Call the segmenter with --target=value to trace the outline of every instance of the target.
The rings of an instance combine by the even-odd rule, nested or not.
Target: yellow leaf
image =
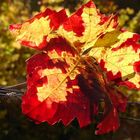
[[[118,78],[122,78],[120,79],[125,82],[127,81],[135,85],[136,88],[140,88],[140,77],[139,73],[134,70],[134,63],[140,61],[140,45],[138,41],[138,35],[127,31],[124,32],[120,31],[116,31],[105,34],[103,37],[99,38],[95,44],[94,48],[89,52],[89,55],[92,56],[97,59],[100,64],[101,61],[105,62],[104,63],[103,69],[108,73],[108,78],[109,76],[110,71],[114,76],[120,73],[120,77],[116,77]]]

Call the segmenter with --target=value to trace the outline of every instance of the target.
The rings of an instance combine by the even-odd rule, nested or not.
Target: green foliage
[[[0,52],[1,50],[0,57],[1,62],[0,69],[0,85],[5,85],[14,84],[23,81],[24,78],[25,80],[25,61],[30,55],[31,51],[25,48],[23,48],[18,44],[15,41],[12,37],[9,31],[9,24],[17,22],[19,22],[19,23],[26,19],[29,15],[29,5],[27,2],[26,4],[22,1],[15,0],[12,2],[8,1],[4,1],[0,2],[0,12],[1,10],[0,19]]]
[[[125,8],[127,9],[121,9],[119,13],[121,15],[119,17],[120,25],[130,31],[140,33],[140,23],[139,25],[140,21],[140,11],[136,12],[134,11],[136,10],[129,8]]]
[[[131,31],[132,31],[140,33],[140,12],[139,10],[133,18],[132,19],[130,23],[129,21],[129,26]]]

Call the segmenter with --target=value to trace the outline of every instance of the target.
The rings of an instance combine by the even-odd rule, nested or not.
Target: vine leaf
[[[117,31],[112,31],[114,32],[107,33],[98,39],[93,48],[89,53],[90,56],[92,56],[97,59],[102,69],[106,74],[109,81],[111,82],[111,81],[118,85],[124,85],[130,88],[140,89],[140,75],[139,71],[140,63],[140,43],[138,42],[140,39],[140,35],[136,34],[127,31],[115,30]]]
[[[42,53],[32,56],[27,62],[27,90],[26,94],[22,97],[22,109],[23,113],[31,118],[37,122],[42,122],[46,121],[51,124],[53,124],[61,120],[62,120],[63,124],[67,125],[75,118],[77,118],[81,127],[87,125],[91,122],[90,113],[90,98],[88,97],[89,89],[86,87],[87,91],[80,88],[80,78],[82,78],[82,72],[87,73],[84,65],[80,62],[79,57],[72,48],[68,45],[64,39],[60,38],[55,38],[49,43],[46,52],[48,53]],[[53,46],[53,42],[60,42],[55,44]],[[93,101],[91,104],[95,106]]]
[[[61,36],[65,38],[72,44],[78,48],[83,52],[87,50],[88,48],[93,47],[93,46],[96,41],[98,37],[107,32],[109,32],[115,29],[118,23],[117,22],[117,16],[114,15],[106,16],[102,14],[101,15],[92,1],[89,1],[88,3],[84,5],[72,15],[58,28],[57,33]]]
[[[47,49],[45,53],[36,54],[27,61],[27,90],[25,94],[22,98],[22,112],[37,123],[43,122],[47,122],[51,124],[55,124],[57,122],[62,121],[64,125],[68,125],[74,118],[77,118],[79,123],[81,127],[86,126],[94,120],[94,116],[98,115],[98,106],[102,98],[105,102],[106,106],[102,108],[106,111],[102,120],[106,119],[106,114],[108,117],[108,110],[113,107],[114,108],[121,111],[125,108],[126,104],[126,100],[116,95],[119,93],[113,94],[111,96],[106,93],[110,90],[103,78],[96,65],[92,64],[94,69],[91,69],[82,58],[80,58],[76,51],[67,43],[65,39],[61,38],[53,38],[48,44]],[[108,131],[101,127],[100,127],[98,131],[104,129],[103,133],[108,132],[114,130],[113,126],[117,124],[115,122]],[[91,58],[87,58],[88,62],[91,62]],[[113,103],[110,102],[110,98],[112,98]],[[112,120],[110,114],[110,118],[112,122]],[[115,130],[118,128],[116,126]]]
[[[130,88],[140,89],[140,35],[125,31],[119,28],[118,25],[117,16],[115,15],[106,16],[100,13],[96,8],[93,2],[91,1],[84,5],[68,18],[64,9],[58,12],[47,9],[22,24],[16,24],[10,26],[11,31],[17,34],[17,40],[23,45],[41,50],[43,51],[27,60],[27,90],[22,99],[22,112],[37,123],[46,122],[50,123],[52,125],[57,122],[62,121],[64,125],[68,125],[76,117],[81,127],[90,124],[99,113],[99,105],[102,100],[105,104],[102,106],[103,114],[101,122],[97,126],[96,134],[103,134],[108,132],[117,130],[119,126],[119,119],[118,112],[125,112],[127,99],[117,89],[119,85],[124,85]]]
[[[28,20],[22,24],[16,24],[10,25],[10,29],[12,33],[14,33],[17,37],[17,41],[19,41],[21,45],[37,49],[43,49],[45,46],[46,48],[47,42],[54,36],[52,35],[51,37],[51,32],[55,31],[61,24],[62,23],[66,20],[67,16],[65,10],[62,10],[58,12],[54,11],[50,9],[47,9],[43,12],[41,12],[29,20]]]

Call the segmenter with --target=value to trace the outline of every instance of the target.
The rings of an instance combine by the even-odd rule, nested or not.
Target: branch
[[[0,87],[1,90],[1,88],[4,89],[17,89],[22,90],[20,89],[26,88],[26,82],[24,82],[22,83],[10,86],[2,87]]]
[[[24,82],[22,83],[10,86],[2,87],[0,87],[0,96],[22,96],[24,92],[20,89],[25,89],[26,87],[26,82]]]

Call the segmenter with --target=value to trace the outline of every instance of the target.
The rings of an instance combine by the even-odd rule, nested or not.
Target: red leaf
[[[127,104],[127,99],[122,93],[118,92],[117,92],[113,89],[111,89],[113,90],[109,89],[110,91],[109,92],[109,96],[111,101],[113,105],[117,110],[121,112],[125,112]]]
[[[107,91],[106,87],[106,83],[103,78],[96,65],[92,64],[94,71],[82,60],[78,58],[78,54],[74,49],[70,47],[64,39],[60,38],[52,39],[47,48],[47,53],[43,53],[35,55],[27,61],[27,70],[28,74],[27,79],[27,90],[26,94],[22,97],[22,109],[23,113],[33,120],[38,123],[47,121],[48,123],[53,124],[57,122],[62,121],[64,125],[68,125],[76,117],[81,127],[85,126],[89,124],[93,121],[94,116],[98,114],[98,105],[101,99],[106,99],[109,95],[112,100],[114,109],[115,107],[122,112],[124,108],[123,98],[119,95],[111,95],[106,94]],[[86,60],[90,63],[93,61],[90,57]],[[111,126],[109,131],[114,130]],[[110,108],[110,105],[105,105],[109,108]],[[109,119],[109,117],[103,119]],[[112,122],[110,125],[113,125]],[[108,132],[108,129],[105,131]],[[55,40],[55,44],[53,43]],[[106,114],[110,116],[112,115]]]
[[[113,85],[125,85],[129,87],[138,89],[140,84],[139,80],[140,64],[139,59],[140,49],[139,40],[140,36],[139,35],[117,29],[118,25],[117,16],[115,15],[106,16],[99,13],[92,1],[90,1],[84,5],[71,16],[68,18],[64,9],[58,12],[48,9],[45,11],[40,13],[22,24],[11,25],[9,29],[17,34],[17,40],[23,45],[44,51],[33,56],[27,61],[27,90],[25,94],[22,98],[22,112],[37,123],[46,122],[50,123],[52,125],[60,121],[65,125],[68,125],[73,119],[77,118],[81,128],[91,123],[95,117],[99,112],[99,105],[102,100],[106,104],[103,107],[104,112],[102,122],[97,127],[96,134],[103,134],[108,132],[117,130],[119,126],[119,121],[118,112],[125,112],[127,99],[121,93],[117,91]]]
[[[80,8],[73,14],[61,25],[57,31],[57,34],[64,37],[65,39],[75,46],[78,50],[82,50],[82,52],[86,51],[88,49],[93,47],[95,43],[95,42],[99,37],[107,32],[111,32],[112,31],[116,28],[118,23],[117,21],[117,17],[113,15],[107,16],[100,14],[99,12],[92,1],[89,1],[88,3],[84,5]]]
[[[91,51],[89,55],[95,57],[99,63],[103,71],[106,73],[108,81],[109,81],[117,85],[124,85],[128,87],[128,88],[135,89],[139,90],[140,88],[140,76],[138,70],[139,72],[140,49],[139,38],[140,40],[140,35],[136,34],[126,31],[121,31],[117,30],[106,34],[97,40],[94,47]]]
[[[20,24],[10,25],[10,30],[17,35],[17,39],[20,43],[22,45],[33,48],[38,49],[43,49],[47,44],[51,37],[50,35],[54,30],[58,29],[58,28],[67,18],[67,16],[65,10],[62,10],[58,12],[48,9],[45,10],[45,11],[38,14],[32,18],[33,19],[28,20],[22,24]]]
[[[96,130],[95,134],[99,135],[100,134],[104,134],[109,132],[112,131],[114,132],[115,131],[119,128],[119,119],[117,110],[113,107],[106,116],[101,123],[99,123],[97,127],[99,129],[97,130]]]
[[[31,58],[27,61],[27,70],[28,74],[27,81],[27,91],[25,95],[23,96],[22,109],[23,113],[31,118],[37,122],[41,122],[46,121],[52,124],[53,124],[61,120],[66,125],[70,123],[74,118],[77,118],[81,126],[83,126],[87,125],[91,122],[90,118],[89,105],[89,100],[81,90],[78,84],[78,78],[80,70],[79,68],[75,70],[71,73],[68,72],[74,68],[72,67],[76,64],[69,65],[69,63],[67,62],[73,63],[77,63],[76,57],[77,58],[78,58],[72,49],[68,48],[71,46],[64,47],[66,46],[65,41],[64,42],[59,44],[59,42],[55,47],[51,49],[51,45],[50,44],[50,49],[48,44],[48,54],[45,53],[36,55]],[[63,49],[60,44],[63,44]],[[64,52],[66,54],[63,56]],[[63,40],[62,38],[61,41]],[[49,112],[49,117],[48,115]],[[65,115],[67,114],[68,116]]]
[[[134,63],[134,70],[135,72],[140,74],[140,61],[138,61]]]

